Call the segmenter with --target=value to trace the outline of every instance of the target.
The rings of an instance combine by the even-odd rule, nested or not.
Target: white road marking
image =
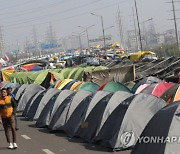
[[[66,151],[66,149],[62,149],[60,150],[61,152]]]
[[[27,140],[32,139],[26,135],[20,135],[25,139]]]
[[[56,154],[54,153],[48,149],[43,149],[41,150],[47,154]]]

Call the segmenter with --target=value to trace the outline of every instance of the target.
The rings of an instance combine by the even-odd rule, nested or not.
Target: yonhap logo
[[[123,146],[123,148],[127,148],[133,146],[135,144],[136,140],[134,132],[130,131],[132,132],[126,132],[122,134],[120,140]]]

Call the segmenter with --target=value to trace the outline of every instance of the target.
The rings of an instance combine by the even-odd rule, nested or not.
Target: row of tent
[[[70,90],[75,91],[84,90],[94,92],[101,90],[112,92],[121,91],[131,92],[131,91],[128,87],[123,84],[119,82],[107,82],[103,84],[100,87],[98,84],[91,82],[83,82],[75,80],[70,79],[66,79],[64,80],[60,80],[56,83],[54,87],[60,90]]]
[[[84,82],[76,80],[68,79],[63,80],[59,80],[56,82],[50,87],[55,88],[56,88],[60,90],[70,90],[75,91],[84,90],[94,92],[101,90],[111,92],[123,91],[131,93],[136,94],[142,93],[151,94],[155,96],[160,97],[166,101],[166,102],[171,103],[171,102],[180,100],[180,89],[179,84],[177,84],[170,82],[165,82],[155,77],[149,77],[145,78],[136,83],[132,82],[127,85],[125,85],[119,82],[107,82],[101,85],[100,86],[95,83],[91,82]],[[16,83],[2,82],[3,83],[5,87],[9,87],[13,85],[20,85]],[[47,88],[50,86],[46,87],[44,85],[43,87]]]
[[[151,94],[158,97],[162,98],[164,100],[169,103],[180,100],[180,88],[179,84],[175,84],[175,83],[161,81],[160,79],[153,77],[147,77],[149,78],[145,78],[136,83],[130,84],[126,86],[123,84],[119,82],[109,82],[105,83],[100,86],[95,83],[89,82],[84,82],[76,80],[69,79],[61,80],[57,81],[55,85],[50,87],[55,88],[61,90],[71,90],[76,92],[82,90],[93,92],[96,92],[101,90],[105,91],[110,92],[124,91],[129,93],[136,94],[142,93]],[[10,87],[12,83],[4,82],[3,83],[5,87]],[[19,84],[15,83],[13,84],[17,85]]]
[[[84,72],[90,72],[92,71],[106,69],[106,67],[100,66],[96,67],[92,66],[88,67],[77,67],[73,68],[57,69],[48,69],[36,72],[16,72],[13,70],[5,70],[1,71],[2,75],[2,77],[3,81],[7,81],[14,82],[21,84],[31,84],[33,83],[40,84],[42,83],[50,77],[48,76],[53,76],[55,80],[71,79],[78,80],[82,81],[83,80],[83,76]]]
[[[161,83],[151,84],[144,84],[139,87],[138,88],[135,94],[143,93],[150,94],[155,95],[153,96],[159,97],[166,101],[169,104],[175,101],[180,101],[180,84],[177,84],[165,82],[159,82]]]
[[[123,150],[135,147],[133,152],[137,153],[136,148],[139,152],[139,147],[146,148],[146,145],[138,144],[138,138],[141,134],[143,132],[147,133],[146,129],[149,131],[150,128],[146,128],[147,126],[151,127],[152,124],[148,124],[157,112],[159,113],[161,109],[166,111],[166,108],[173,108],[177,103],[173,103],[166,107],[165,107],[167,103],[163,100],[155,96],[146,93],[132,94],[126,91],[119,91],[115,92],[101,91],[94,92],[82,90],[75,92],[68,90],[59,90],[55,88],[46,89],[41,86],[33,84],[29,85],[25,84],[14,90],[14,94],[16,94],[16,99],[19,99],[18,111],[23,111],[22,115],[28,119],[35,120],[38,127],[47,127],[51,130],[60,130],[65,132],[69,137],[79,137],[88,142],[98,143],[114,150]],[[133,132],[134,141],[126,144],[124,142],[127,132]],[[173,85],[170,83],[164,83],[162,82],[153,87],[160,87],[160,85],[167,85],[170,89],[178,85]],[[151,152],[151,147],[149,147],[149,154],[157,152]],[[174,116],[175,112],[174,109],[170,116]],[[162,117],[158,116],[159,124]],[[158,134],[160,130],[156,132],[156,129],[152,129]],[[139,84],[139,89],[144,84]],[[163,129],[168,134],[165,126]],[[151,89],[150,91],[159,91]],[[153,127],[156,127],[154,123],[153,121]],[[134,145],[137,141],[137,146]],[[167,117],[170,119],[167,113]],[[171,125],[170,121],[168,124]]]
[[[101,90],[111,92],[123,91],[131,93],[136,94],[142,93],[151,94],[155,96],[160,97],[164,100],[169,103],[180,100],[180,88],[179,84],[177,84],[170,82],[165,82],[158,79],[154,77],[149,77],[142,80],[135,84],[134,83],[132,87],[129,85],[125,86],[124,84],[117,82],[109,82],[105,83],[100,86],[95,83],[89,82],[83,82],[75,80],[68,79],[64,80],[61,81],[61,80],[56,83],[55,88],[59,89],[60,90],[71,90],[75,91],[84,90],[94,92]]]
[[[65,90],[61,91],[57,89],[53,88],[46,90],[42,87],[38,85],[33,84],[31,85],[22,85],[16,93],[16,99],[19,99],[19,104],[17,110],[24,112],[21,114],[29,119],[36,120],[37,127],[47,127],[51,130],[60,130],[66,132],[68,136],[73,137],[79,137],[89,142],[97,142],[101,144],[114,150],[123,150],[132,147],[135,143],[125,148],[121,140],[121,136],[126,132],[133,130],[137,138],[139,137],[146,125],[156,112],[165,106],[166,102],[161,99],[156,97],[152,95],[144,94],[143,93],[136,95],[127,92],[121,91],[113,93],[105,91],[99,91],[95,93],[83,90],[75,92],[69,90]]]

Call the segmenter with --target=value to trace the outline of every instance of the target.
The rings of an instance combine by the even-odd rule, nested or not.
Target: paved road
[[[69,138],[63,133],[51,133],[46,129],[40,129],[35,127],[34,122],[30,121],[26,121],[24,118],[20,117],[19,116],[18,121],[20,130],[17,131],[18,144],[19,148],[15,150],[10,150],[6,148],[7,144],[5,138],[4,131],[2,125],[0,127],[0,154],[104,154],[102,153],[109,154],[113,154],[110,150],[103,147],[87,143],[83,143],[82,140]],[[130,151],[126,151],[124,152],[115,152],[115,154],[130,154]]]

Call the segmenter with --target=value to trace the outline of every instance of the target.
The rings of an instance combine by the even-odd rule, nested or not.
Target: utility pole
[[[172,4],[172,7],[173,11],[172,9],[173,13],[173,19],[169,19],[172,20],[174,20],[175,31],[176,37],[176,44],[179,51],[179,43],[178,34],[177,23],[176,19],[177,21],[176,15],[175,4],[173,3],[178,2],[180,1],[176,1],[172,0],[171,2],[167,2]],[[174,51],[174,55],[175,57],[175,53]]]
[[[155,26],[153,21],[153,17],[149,24],[149,30],[150,40],[153,44],[153,45],[157,44],[157,34]]]
[[[29,42],[27,36],[26,39],[25,46],[26,58],[30,58],[29,49],[28,50]]]
[[[50,46],[49,49],[47,49],[48,51],[52,53],[52,51],[54,51],[54,49],[55,48],[54,45],[56,46],[57,45],[57,40],[55,39],[55,33],[51,24],[49,26],[47,31],[47,42],[45,42],[52,45],[52,48]],[[53,49],[53,50],[52,50]]]
[[[88,27],[77,26],[80,28],[83,28],[86,32],[87,38],[88,48],[90,48],[89,38],[88,29],[89,29],[94,26],[96,26],[94,24]]]
[[[105,36],[104,23],[102,15],[98,15],[93,13],[90,14],[98,17],[100,17],[101,21],[102,29],[103,37],[104,47],[106,47],[106,40]]]
[[[118,26],[119,30],[120,42],[121,42],[123,49],[125,45],[124,40],[124,36],[123,31],[122,22],[120,10],[120,9],[118,5]]]
[[[53,43],[54,40],[53,29],[52,25],[50,24],[48,28],[47,35],[47,42],[49,43]]]
[[[35,27],[33,27],[32,34],[33,38],[33,42],[36,55],[42,56],[41,55],[41,51],[39,49],[38,43],[39,45],[37,35],[37,31]]]
[[[177,26],[176,17],[175,9],[174,0],[172,0],[173,14],[174,18],[174,22],[176,35],[176,41],[178,49],[179,49],[179,45],[178,34]]]
[[[132,8],[133,15],[134,27],[135,35],[136,41],[137,49],[139,49],[139,45],[138,40],[139,39],[137,33],[136,23],[135,19],[134,8]]]
[[[153,20],[153,18],[151,18],[142,22],[143,27],[143,31],[142,35],[143,33],[143,38],[146,44],[145,43],[146,49],[148,44],[149,44],[148,39],[148,34],[146,28],[146,23]],[[152,33],[152,32],[151,31],[151,33]]]
[[[17,49],[15,53],[16,59],[16,63],[18,59],[18,54],[20,50],[19,43],[17,39],[16,41],[17,45]]]
[[[141,52],[143,50],[142,41],[141,31],[140,26],[138,12],[136,0],[134,0],[136,12],[137,19],[138,27],[139,34],[140,48]]]
[[[82,51],[82,47],[81,36],[85,31],[84,31],[80,33],[72,32],[73,34],[77,34],[72,36],[78,36],[79,42],[80,51]]]

